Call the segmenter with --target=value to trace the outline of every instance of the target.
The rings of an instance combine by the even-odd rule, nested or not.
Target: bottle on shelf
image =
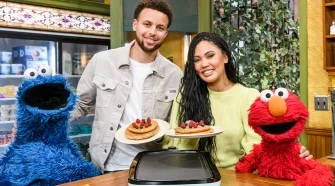
[[[330,27],[330,35],[334,35],[335,33],[335,21],[332,21],[332,25]]]

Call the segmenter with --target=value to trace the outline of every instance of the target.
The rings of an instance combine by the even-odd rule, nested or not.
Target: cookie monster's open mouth
[[[297,122],[289,122],[285,123],[276,124],[268,125],[264,125],[259,127],[265,132],[271,134],[282,134],[286,132],[292,128],[295,124]]]
[[[26,91],[25,95],[24,96],[24,100],[27,105],[34,107],[38,107],[39,109],[48,110],[53,110],[65,107],[67,104],[67,100],[70,94],[70,92],[64,88],[64,85],[59,83],[50,83],[48,84],[42,84],[34,87]]]

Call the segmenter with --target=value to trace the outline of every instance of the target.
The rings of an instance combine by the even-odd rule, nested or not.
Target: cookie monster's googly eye
[[[27,79],[35,79],[38,75],[38,73],[36,69],[32,68],[29,68],[25,70],[24,74],[24,78]]]
[[[283,99],[287,99],[289,95],[289,93],[287,89],[283,88],[279,88],[277,89],[276,89],[274,94],[277,96],[279,96]]]
[[[263,90],[261,93],[260,97],[261,101],[265,102],[269,102],[270,98],[273,96],[273,92],[270,90]]]
[[[51,76],[52,74],[52,68],[51,67],[47,65],[45,65],[41,66],[38,70],[38,74],[42,76]]]

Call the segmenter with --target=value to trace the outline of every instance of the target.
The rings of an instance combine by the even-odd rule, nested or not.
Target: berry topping
[[[140,123],[140,120],[138,119],[136,119],[136,123]]]
[[[196,122],[195,123],[192,119],[189,124],[189,125],[193,127],[197,125]]]
[[[142,119],[142,122],[145,122],[145,119]]]
[[[147,119],[148,124],[149,123],[151,122],[151,118],[149,116]]]
[[[146,125],[145,124],[145,122],[141,121],[140,124],[142,126]]]
[[[204,125],[203,119],[202,121],[201,119],[198,123],[198,125],[202,125],[200,126]]]
[[[180,125],[180,127],[185,128],[186,126],[184,122],[183,121]]]
[[[148,128],[150,126],[146,123],[144,124],[145,128]]]
[[[132,123],[133,128],[136,128],[137,124],[136,126],[136,123]]]

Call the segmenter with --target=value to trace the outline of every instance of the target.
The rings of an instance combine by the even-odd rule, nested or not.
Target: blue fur
[[[15,141],[9,145],[8,150],[0,160],[0,185],[11,185],[15,186],[28,185],[54,185],[73,181],[99,175],[99,171],[92,163],[85,161],[74,142],[68,136],[70,112],[75,106],[77,98],[75,93],[74,93],[64,77],[59,74],[54,76],[39,76],[35,79],[29,80],[24,80],[17,92],[17,132]],[[65,107],[55,110],[43,110],[36,107],[32,107],[24,103],[24,96],[27,90],[34,87],[46,83],[59,83],[65,85],[65,89],[69,91],[70,95],[68,99]]]

